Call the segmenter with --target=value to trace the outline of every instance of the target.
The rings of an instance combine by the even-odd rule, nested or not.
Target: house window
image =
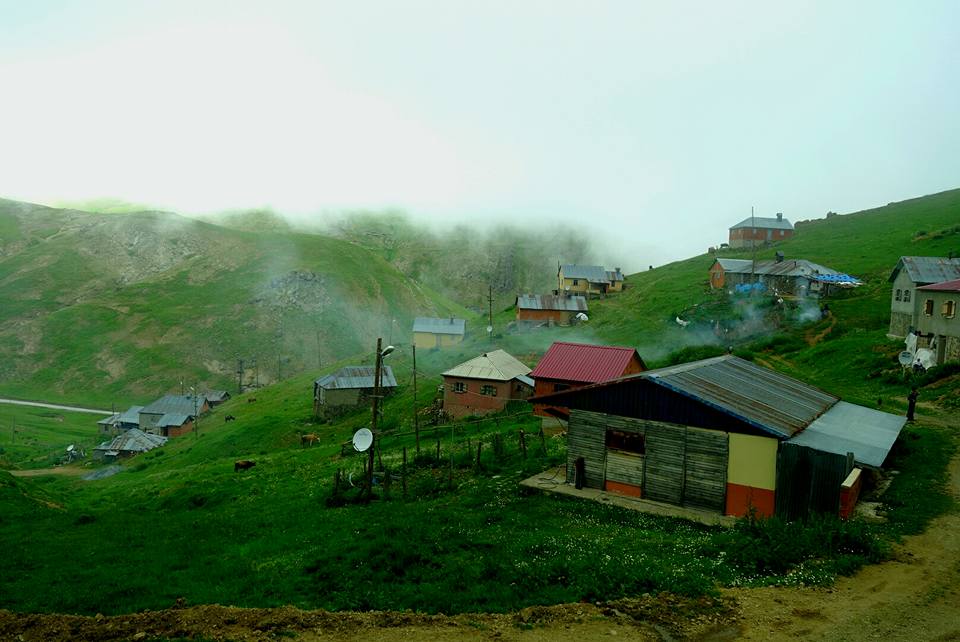
[[[927,316],[932,316],[934,308],[934,302],[930,299],[926,299],[924,305],[924,314]]]
[[[900,289],[896,289],[895,298],[896,301],[901,301],[902,299],[902,290]]]
[[[911,292],[908,288],[903,291],[903,301],[906,302],[910,302],[911,298]]]
[[[553,390],[554,392],[558,392],[566,390],[567,390],[571,387],[567,384],[561,383],[555,383],[553,386]]]
[[[467,389],[466,383],[462,382],[455,382],[453,390],[455,393],[466,393]]]
[[[579,284],[579,283],[578,279],[573,279],[572,285],[573,284],[575,286]]]
[[[954,318],[956,311],[956,301],[948,300],[943,303],[941,307],[941,313],[943,317],[948,318]]]
[[[636,454],[645,454],[644,434],[610,430],[606,430],[606,448]]]
[[[497,396],[497,390],[496,386],[492,385],[481,385],[481,395],[492,396]]]

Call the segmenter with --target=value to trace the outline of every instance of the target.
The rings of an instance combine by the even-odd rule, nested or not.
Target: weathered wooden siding
[[[606,480],[624,483],[642,487],[644,479],[644,456],[636,454],[623,453],[611,450],[607,452],[606,461],[606,472],[605,476]]]
[[[686,432],[686,445],[684,499],[684,504],[723,512],[725,507],[725,496],[727,477],[728,437],[727,433],[687,427]]]
[[[568,481],[574,481],[574,463],[577,457],[583,456],[586,464],[586,486],[603,489],[605,479],[642,486],[644,498],[680,505],[688,505],[720,511],[724,510],[727,475],[728,435],[724,432],[629,418],[572,409],[568,432]],[[607,450],[605,444],[607,429],[643,434],[645,441],[645,456],[629,455]]]

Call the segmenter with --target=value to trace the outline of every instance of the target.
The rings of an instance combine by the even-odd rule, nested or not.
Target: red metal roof
[[[920,290],[931,291],[960,291],[960,279],[952,280],[925,286],[917,288]]]
[[[635,353],[639,361],[639,356],[634,348],[561,342],[554,342],[530,374],[534,378],[552,379],[588,383],[597,383],[621,377]]]

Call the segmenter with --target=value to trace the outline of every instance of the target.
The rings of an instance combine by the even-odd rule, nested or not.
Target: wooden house
[[[782,213],[777,213],[775,217],[749,217],[729,228],[729,247],[734,248],[749,248],[766,245],[792,237],[794,232],[794,227],[788,220],[783,218]]]
[[[949,361],[960,361],[960,318],[957,313],[960,302],[960,278],[950,281],[918,287],[916,291],[916,304],[918,311],[915,332],[917,336],[917,347],[931,349],[935,365],[941,365]]]
[[[535,382],[535,395],[540,396],[610,380],[644,371],[646,367],[640,356],[634,348],[564,342],[554,342],[529,375]],[[562,425],[567,413],[565,408],[556,408],[548,404],[534,404],[534,414],[543,417],[543,426]]]
[[[786,260],[778,252],[778,258],[770,260],[753,261],[748,259],[733,259],[719,258],[715,260],[710,269],[710,288],[734,290],[739,286],[761,284],[764,289],[777,293],[804,297],[809,296],[820,297],[828,295],[834,288],[856,287],[862,283],[854,277],[840,273],[833,269],[804,259]]]
[[[445,318],[416,317],[413,325],[414,345],[421,348],[443,348],[461,343],[465,335],[465,319]]]
[[[503,350],[495,350],[481,355],[457,366],[443,373],[444,410],[455,418],[471,415],[483,415],[503,410],[509,401],[524,400],[532,395],[534,382],[528,375],[531,369]]]
[[[204,396],[207,400],[210,406],[214,407],[223,403],[230,399],[231,397],[230,393],[225,390],[212,390],[204,393]]]
[[[568,293],[572,294],[599,295],[623,291],[624,277],[620,268],[616,267],[612,270],[607,270],[604,266],[590,265],[565,264],[558,266],[558,294]]]
[[[168,441],[168,437],[146,433],[136,428],[132,428],[118,435],[111,440],[100,444],[93,452],[94,459],[101,461],[112,461],[124,458],[148,451],[163,445]]]
[[[375,366],[347,366],[314,381],[314,415],[329,414],[350,409],[368,402],[375,389]],[[384,365],[381,370],[380,395],[386,396],[392,393],[398,385],[391,367]]]
[[[561,294],[559,295],[520,295],[515,299],[516,311],[516,320],[521,323],[534,326],[551,324],[562,325],[570,325],[577,314],[584,314],[589,310],[586,298],[580,295]]]
[[[128,410],[122,413],[113,413],[111,416],[97,422],[99,432],[105,434],[128,430],[135,428],[139,428],[139,414],[143,407],[141,406],[131,406]]]
[[[170,437],[175,437],[190,432],[197,417],[208,411],[210,407],[206,398],[202,395],[167,395],[140,409],[139,416],[139,429],[146,433]]]
[[[918,287],[960,279],[960,258],[901,256],[888,279],[892,283],[891,298],[891,316],[888,334],[892,337],[906,337],[910,331],[917,328],[922,311],[918,302],[916,291]]]
[[[585,486],[738,517],[753,511],[760,516],[778,515],[791,520],[813,512],[848,513],[856,498],[861,476],[855,469],[880,468],[905,423],[905,418],[844,402],[837,397],[779,373],[730,355],[648,371],[608,382],[532,398],[534,403],[569,409],[567,481],[573,483],[580,458]]]

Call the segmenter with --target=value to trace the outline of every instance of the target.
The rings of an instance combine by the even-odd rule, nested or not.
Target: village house
[[[558,295],[519,295],[515,300],[516,310],[516,320],[526,325],[543,325],[548,324],[569,325],[577,315],[584,314],[589,310],[586,298],[581,295],[562,294]]]
[[[734,249],[768,245],[774,242],[790,238],[794,232],[794,227],[788,220],[783,218],[782,213],[777,213],[775,218],[765,217],[749,217],[729,228],[729,246]]]
[[[139,414],[144,406],[132,406],[123,413],[113,413],[111,416],[97,422],[99,432],[105,434],[112,433],[123,430],[129,430],[135,428],[139,428]]]
[[[221,404],[232,398],[229,392],[225,390],[214,390],[203,393],[211,408]]]
[[[797,519],[815,511],[848,515],[857,499],[864,471],[881,467],[907,419],[845,402],[837,397],[782,374],[730,355],[667,367],[577,389],[531,398],[534,403],[569,409],[567,481],[575,484],[577,469],[583,470],[583,486],[727,515],[742,516],[749,514]]]
[[[540,396],[610,380],[644,371],[646,366],[635,348],[563,342],[554,342],[537,364],[529,376],[535,380],[535,395]],[[544,427],[564,426],[567,413],[565,408],[540,403],[534,405],[534,414],[540,416]]]
[[[916,291],[916,305],[919,311],[916,321],[917,348],[928,348],[933,354],[935,365],[941,365],[949,361],[960,361],[960,320],[957,315],[957,308],[960,301],[960,278],[950,281],[918,287]]]
[[[93,452],[94,459],[101,461],[112,461],[142,453],[163,445],[168,441],[168,437],[146,433],[136,428],[132,428],[114,437],[111,441],[101,443]]]
[[[495,350],[481,355],[457,366],[443,373],[444,410],[454,418],[458,418],[468,415],[483,415],[503,410],[509,401],[526,400],[533,393],[534,382],[528,375],[531,369],[503,350]]]
[[[334,372],[318,379],[314,383],[314,413],[317,417],[322,414],[331,414],[354,408],[369,401],[375,387],[375,366],[345,366]],[[397,383],[391,367],[384,365],[381,369],[380,396],[387,396],[395,390]]]
[[[893,337],[905,338],[910,331],[917,328],[921,311],[917,301],[916,291],[918,287],[960,279],[960,258],[902,256],[898,261],[889,278],[892,284],[891,299],[891,315],[888,336]]]
[[[139,429],[145,433],[170,437],[180,436],[191,431],[197,417],[209,411],[210,407],[204,395],[175,395],[169,394],[140,409],[139,414]]]
[[[590,265],[564,264],[558,266],[558,294],[568,293],[573,294],[598,295],[622,291],[624,280],[621,270],[618,266],[612,270],[607,270],[604,266]]]
[[[463,341],[465,334],[465,319],[445,318],[416,317],[413,325],[414,339],[414,345],[423,348],[441,348],[458,344]]]
[[[801,259],[785,260],[780,252],[775,259],[769,260],[753,261],[749,259],[736,259],[720,258],[716,259],[709,270],[711,288],[734,290],[738,287],[760,283],[765,289],[786,295],[823,297],[828,295],[835,288],[844,288],[855,287],[861,284],[859,280],[825,266]]]

